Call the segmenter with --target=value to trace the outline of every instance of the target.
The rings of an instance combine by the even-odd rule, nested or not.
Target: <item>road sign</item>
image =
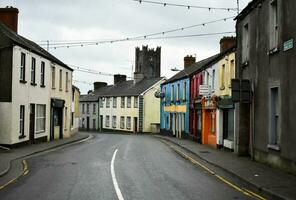
[[[204,96],[209,94],[209,85],[200,85],[199,88],[199,94]]]

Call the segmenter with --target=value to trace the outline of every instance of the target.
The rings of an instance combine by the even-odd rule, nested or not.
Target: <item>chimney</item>
[[[94,84],[94,89],[95,91],[102,87],[107,86],[107,83],[105,82],[96,82],[92,83]]]
[[[126,81],[126,75],[116,74],[114,76],[114,85],[118,84],[117,83]]]
[[[220,53],[225,51],[231,48],[236,45],[236,37],[228,37],[227,36],[223,37],[220,41]]]
[[[188,55],[184,57],[184,69],[193,64],[196,62],[196,57],[193,57],[191,54],[190,56]]]
[[[0,8],[0,21],[4,23],[6,26],[12,30],[17,33],[18,31],[18,14],[19,12],[17,8],[9,7],[5,7],[7,8]]]

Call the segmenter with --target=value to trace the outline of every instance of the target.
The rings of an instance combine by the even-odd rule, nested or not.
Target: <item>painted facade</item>
[[[79,110],[81,114],[79,121],[79,129],[83,131],[98,131],[99,129],[99,121],[98,123],[99,117],[99,106],[98,97],[96,97],[92,94],[88,94],[91,96],[93,96],[93,98],[84,99],[80,99],[80,103]],[[84,96],[86,95],[82,95],[82,98]]]
[[[73,84],[72,89],[72,103],[71,120],[71,134],[77,133],[79,129],[80,113],[79,101],[80,99],[80,90],[76,87]]]
[[[184,79],[178,80],[167,83],[165,83],[161,86],[161,90],[164,94],[164,98],[161,99],[161,127],[162,132],[173,136],[179,138],[189,138],[189,114],[190,92],[190,81],[188,77]]]

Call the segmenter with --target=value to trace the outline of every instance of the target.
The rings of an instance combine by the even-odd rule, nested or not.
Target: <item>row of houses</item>
[[[72,76],[73,70],[64,63],[46,51],[35,43],[18,34],[18,9],[10,7],[0,8],[0,86],[1,90],[0,101],[0,144],[10,146],[16,145],[22,143],[34,142],[36,140],[48,141],[50,140],[69,137],[74,133],[78,131],[79,115],[79,89],[72,85]]]
[[[102,82],[94,82],[94,90],[89,92],[87,95],[81,95],[80,100],[80,110],[81,116],[79,129],[83,130],[102,131],[122,131],[138,133],[149,132],[159,132],[160,110],[159,111],[160,99],[154,96],[155,92],[160,91],[160,84],[164,82],[166,78],[160,77],[160,60],[161,48],[159,47],[155,49],[148,49],[148,46],[143,46],[142,49],[136,48],[135,54],[136,60],[135,70],[133,80],[127,80],[126,75],[114,74],[114,84],[112,85]]]
[[[184,69],[161,85],[161,122],[161,133],[179,138],[190,138],[202,144],[210,145],[215,148],[229,148],[239,155],[249,155],[255,160],[296,173],[296,156],[295,152],[296,130],[295,121],[296,90],[293,84],[296,76],[296,51],[294,46],[295,42],[296,29],[294,25],[296,2],[292,0],[252,0],[236,18],[236,38],[226,37],[220,41],[220,53],[198,62],[192,57],[188,56],[184,58]]]

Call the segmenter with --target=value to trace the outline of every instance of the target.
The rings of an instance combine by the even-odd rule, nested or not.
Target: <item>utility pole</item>
[[[239,0],[237,0],[237,14],[239,14],[239,9],[240,5],[239,4]]]
[[[47,45],[47,50],[49,53],[49,40],[46,41]]]

